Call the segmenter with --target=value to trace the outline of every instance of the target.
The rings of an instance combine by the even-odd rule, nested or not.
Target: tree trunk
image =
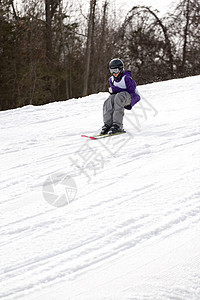
[[[89,75],[91,60],[91,51],[93,38],[94,32],[95,15],[96,1],[97,0],[90,0],[90,11],[88,25],[87,43],[86,46],[86,57],[85,70],[84,79],[83,92],[83,96],[86,96],[88,93],[88,85]]]
[[[104,85],[104,80],[102,80],[104,77],[104,63],[106,55],[105,50],[106,38],[106,34],[107,16],[107,12],[108,4],[107,0],[105,0],[103,7],[103,13],[101,25],[101,32],[99,46],[101,50],[102,51],[98,51],[97,55],[98,59],[98,65],[95,64],[94,67],[95,67],[97,71],[95,85],[94,83],[95,91],[97,91],[102,90]]]
[[[188,38],[189,21],[190,9],[190,0],[187,0],[186,13],[186,22],[184,30],[184,37],[183,52],[182,59],[181,72],[184,72],[184,70],[186,59],[187,46]]]
[[[51,0],[45,0],[45,6],[46,24],[46,54],[47,62],[49,63],[51,61],[52,53],[52,30],[51,25],[52,21],[51,14]]]
[[[65,98],[68,99],[70,98],[70,94],[69,79],[69,74],[70,76],[68,69],[68,63],[70,64],[70,61],[68,62],[67,57],[67,53],[65,39],[65,34],[63,20],[62,16],[63,14],[62,2],[60,2],[59,7],[59,17],[60,25],[61,49],[61,53],[63,54],[64,62],[64,69],[67,75],[65,78]]]

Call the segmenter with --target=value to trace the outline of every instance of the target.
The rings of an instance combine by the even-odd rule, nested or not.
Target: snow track
[[[199,151],[200,147],[199,115],[200,107],[199,89],[200,85],[200,76],[150,84],[138,88],[151,105],[144,113],[138,103],[134,109],[136,116],[131,112],[126,112],[124,126],[128,134],[99,141],[87,141],[81,138],[81,134],[95,134],[89,128],[99,128],[102,124],[102,105],[108,93],[101,93],[83,98],[37,107],[30,106],[0,113],[0,168],[1,172],[0,183],[1,187],[0,208],[0,299],[6,300],[23,299],[27,300],[40,299],[62,300],[73,299],[137,299],[186,299],[200,299],[200,193],[199,185],[200,171]],[[60,208],[53,207],[46,202],[42,192],[43,185],[47,177],[57,173],[62,173],[73,177],[77,185],[77,196],[70,204]],[[139,123],[140,130],[136,130]]]

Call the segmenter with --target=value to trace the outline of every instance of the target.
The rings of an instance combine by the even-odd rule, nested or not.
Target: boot
[[[111,125],[105,124],[104,125],[102,128],[102,129],[100,133],[101,135],[106,134],[107,134],[111,127]]]
[[[125,132],[123,128],[116,124],[113,124],[109,131],[108,130],[108,134],[114,134],[118,133]]]

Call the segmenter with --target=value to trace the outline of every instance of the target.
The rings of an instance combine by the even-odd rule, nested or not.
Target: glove
[[[112,88],[110,87],[109,86],[108,90],[111,95],[113,92]]]

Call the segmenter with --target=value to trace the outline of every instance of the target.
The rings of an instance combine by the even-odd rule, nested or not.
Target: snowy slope
[[[139,86],[143,99],[132,111],[126,111],[124,123],[127,134],[98,141],[82,139],[81,134],[91,134],[98,131],[102,125],[102,105],[108,94],[100,93],[83,98],[36,107],[30,106],[18,109],[0,112],[0,185],[1,189],[0,206],[0,299],[10,300],[19,299],[27,300],[40,299],[50,300],[93,299],[200,299],[200,159],[199,155],[200,145],[199,119],[200,113],[200,76],[186,78]],[[70,203],[58,208],[48,203],[56,195],[55,205],[59,204],[60,195]],[[74,184],[56,184],[55,178],[69,177]],[[50,187],[49,178],[52,183]]]

